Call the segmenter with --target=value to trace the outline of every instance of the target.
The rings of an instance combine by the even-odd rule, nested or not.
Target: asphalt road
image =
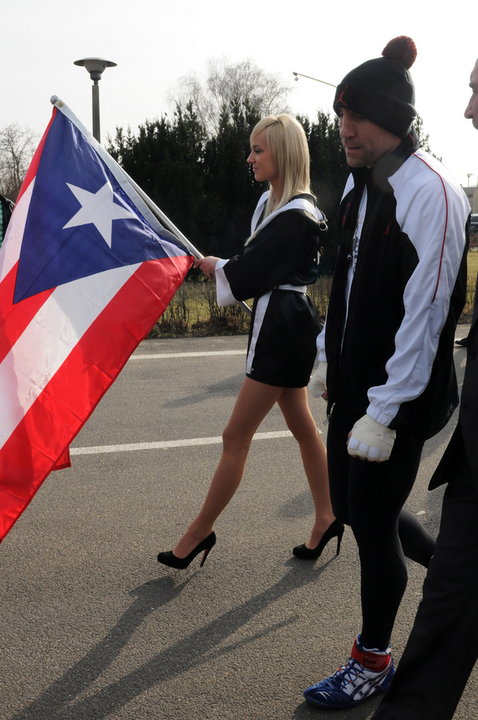
[[[243,485],[215,528],[219,539],[202,570],[197,561],[187,571],[173,571],[156,564],[157,551],[171,548],[202,499],[220,452],[219,439],[243,376],[245,337],[227,337],[143,342],[74,442],[73,468],[52,473],[0,547],[1,657],[0,720],[302,720],[330,718],[330,714],[307,707],[301,689],[334,671],[347,658],[360,621],[357,551],[350,530],[346,532],[339,557],[330,545],[315,565],[291,559],[291,547],[305,540],[313,513],[294,439],[285,436],[281,413],[273,411],[259,430],[265,435],[254,441]],[[409,506],[435,534],[438,524],[442,491],[427,492],[427,482],[451,431],[451,425],[428,444]],[[410,563],[408,588],[396,622],[393,640],[395,658],[400,658],[421,593],[424,570]],[[456,720],[478,719],[478,675],[475,669],[456,715]],[[358,708],[334,713],[336,719],[364,720],[373,714],[375,699]],[[319,427],[326,433],[323,401],[312,401]],[[456,349],[456,362],[462,376],[465,350]]]

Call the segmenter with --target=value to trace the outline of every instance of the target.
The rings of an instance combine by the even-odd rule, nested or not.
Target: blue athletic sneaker
[[[311,704],[322,708],[333,709],[352,707],[361,703],[366,699],[383,692],[388,688],[395,671],[390,648],[385,651],[366,650],[361,646],[359,638],[355,641],[350,660],[331,676],[311,686],[304,691],[305,699]]]

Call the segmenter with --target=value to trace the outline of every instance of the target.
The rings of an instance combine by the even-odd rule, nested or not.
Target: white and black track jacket
[[[465,301],[466,277],[467,222],[470,209],[465,193],[442,164],[426,152],[414,149],[408,137],[395,152],[379,161],[373,168],[354,170],[347,181],[341,205],[342,233],[325,327],[318,339],[319,359],[328,363],[327,379],[329,412],[335,404],[350,414],[351,423],[366,413],[378,422],[397,429],[407,425],[418,440],[430,437],[446,424],[458,402],[457,386],[453,360],[453,346],[455,327]]]

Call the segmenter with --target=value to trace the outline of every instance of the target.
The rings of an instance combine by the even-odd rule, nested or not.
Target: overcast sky
[[[291,84],[290,110],[313,117],[318,110],[332,111],[333,89],[308,79],[293,80],[293,70],[336,84],[353,67],[380,54],[387,41],[398,35],[409,34],[417,43],[418,57],[411,71],[416,85],[416,105],[429,135],[433,152],[440,155],[462,184],[478,182],[478,134],[462,116],[469,97],[469,75],[478,55],[477,0],[458,0],[445,4],[424,0],[398,6],[381,0],[303,1],[299,3],[249,0],[132,0],[26,0],[16,3],[0,0],[2,15],[1,65],[3,70],[0,110],[0,129],[13,122],[42,134],[51,115],[50,95],[57,94],[87,127],[91,128],[91,81],[85,69],[72,64],[79,58],[95,56],[115,61],[118,66],[105,70],[100,85],[102,142],[119,126],[135,130],[140,123],[171,111],[169,99],[184,75],[205,75],[208,60],[222,58],[232,63],[250,60],[266,72],[276,74],[282,81]]]

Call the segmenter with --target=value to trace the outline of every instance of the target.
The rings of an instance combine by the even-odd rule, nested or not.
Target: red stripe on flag
[[[13,300],[18,264],[17,262],[14,267],[10,270],[0,285],[0,322],[2,330],[0,334],[0,363],[5,357],[29,324],[35,315],[47,299],[55,289],[48,290],[27,298],[14,305]]]
[[[126,282],[85,333],[63,364],[50,381],[0,451],[0,505],[2,512],[0,519],[0,540],[2,540],[29,503],[55,464],[85,423],[104,394],[116,378],[132,352],[149,331],[168,304],[192,263],[190,255],[144,262],[131,278]]]
[[[53,108],[52,116],[36,150],[32,159],[31,163],[25,176],[16,200],[16,205],[36,175],[45,142],[52,124],[58,111],[56,108]]]

